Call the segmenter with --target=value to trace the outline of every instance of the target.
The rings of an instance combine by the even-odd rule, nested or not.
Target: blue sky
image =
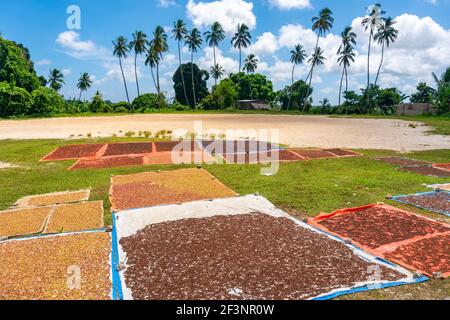
[[[367,44],[367,35],[360,26],[360,19],[364,16],[366,9],[374,1],[356,0],[262,0],[258,1],[242,0],[191,1],[181,0],[87,0],[75,1],[53,0],[18,0],[14,1],[3,1],[0,13],[0,29],[6,38],[20,42],[29,48],[39,74],[46,75],[52,67],[63,70],[67,81],[61,92],[67,96],[77,96],[76,81],[82,72],[88,72],[96,81],[85,97],[90,98],[98,89],[106,98],[114,101],[126,100],[117,61],[112,55],[111,41],[121,34],[129,38],[136,29],[150,34],[158,24],[170,29],[175,19],[183,18],[190,28],[195,25],[204,31],[213,20],[219,20],[229,32],[228,37],[220,47],[219,61],[227,72],[237,72],[238,53],[230,47],[230,36],[237,22],[244,22],[250,25],[254,44],[245,53],[255,53],[260,61],[259,72],[266,74],[274,83],[275,88],[279,89],[290,82],[289,52],[296,43],[300,43],[310,52],[314,44],[314,35],[310,29],[311,19],[323,6],[332,9],[336,20],[332,32],[319,43],[326,53],[327,63],[319,69],[313,80],[315,90],[314,97],[315,103],[327,96],[333,103],[337,101],[340,71],[335,55],[339,42],[339,34],[346,25],[352,25],[358,35],[357,60],[350,70],[350,89],[357,90],[364,85]],[[382,87],[397,86],[406,93],[412,92],[419,81],[426,81],[432,84],[431,72],[441,73],[450,63],[450,21],[447,14],[450,10],[450,0],[397,0],[380,2],[388,15],[395,18],[400,32],[399,39],[387,52],[381,80]],[[170,40],[170,53],[166,54],[162,70],[162,85],[169,97],[173,96],[171,77],[177,66],[176,43]],[[69,16],[66,11],[71,4],[81,8],[81,30],[68,30],[66,21]],[[142,91],[154,92],[149,69],[143,65],[139,60],[139,73]],[[195,56],[200,66],[208,71],[212,63],[212,51],[206,47]],[[131,97],[137,95],[131,57],[125,65]],[[379,46],[374,47],[371,70],[375,73],[380,56]],[[300,79],[306,77],[307,65],[297,69],[296,77]],[[183,61],[190,58],[185,51]]]

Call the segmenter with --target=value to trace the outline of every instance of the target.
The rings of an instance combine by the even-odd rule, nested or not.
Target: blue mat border
[[[403,200],[403,198],[410,197],[426,195],[434,195],[440,193],[446,193],[450,195],[450,192],[443,190],[434,190],[436,191],[424,192],[408,195],[400,195],[392,197],[391,200],[401,203],[409,205],[414,206],[421,209],[445,215],[450,217],[450,211],[440,210],[438,210],[421,206],[405,200]]]
[[[117,236],[116,221],[116,217],[115,212],[112,212],[112,219],[111,254],[112,290],[112,300],[124,300],[123,296],[123,292],[121,280],[120,275],[118,270],[120,262],[119,261],[119,256]]]

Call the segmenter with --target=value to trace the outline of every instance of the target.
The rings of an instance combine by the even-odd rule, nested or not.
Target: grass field
[[[448,179],[421,176],[413,173],[399,172],[391,165],[372,160],[371,157],[396,154],[390,151],[357,150],[366,156],[359,158],[345,158],[293,163],[282,163],[278,174],[270,177],[260,175],[261,166],[249,165],[213,165],[204,167],[239,194],[260,193],[278,206],[301,219],[314,216],[321,212],[330,212],[340,208],[357,206],[382,201],[443,221],[450,222],[445,216],[431,213],[410,207],[400,205],[386,200],[387,195],[407,194],[429,190],[422,184],[447,183]],[[172,165],[122,168],[95,170],[69,171],[67,169],[74,161],[47,163],[37,161],[58,146],[70,143],[61,140],[38,140],[16,141],[0,141],[0,161],[19,165],[19,168],[0,170],[0,209],[6,209],[23,196],[52,192],[92,188],[92,200],[104,200],[105,209],[109,210],[108,194],[111,175],[126,174],[147,171],[178,169],[182,167]],[[445,281],[432,281],[425,284],[370,292],[348,297],[366,299],[370,298],[385,299],[406,298],[417,299],[450,298],[450,280]],[[405,155],[412,158],[434,162],[450,162],[450,150],[438,150],[436,151],[418,152]],[[88,143],[119,141],[143,141],[143,138],[112,138],[70,141],[71,143]],[[105,215],[105,224],[111,224],[111,215]]]

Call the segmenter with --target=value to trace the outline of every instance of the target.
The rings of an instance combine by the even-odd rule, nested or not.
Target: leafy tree
[[[362,25],[365,27],[366,33],[369,29],[369,42],[368,46],[367,65],[367,83],[366,92],[370,94],[370,63],[371,47],[374,34],[380,25],[382,20],[382,15],[386,14],[381,8],[381,4],[375,4],[368,9],[368,14],[362,21]],[[370,97],[368,94],[367,98],[366,105],[370,105]]]
[[[345,108],[347,113],[352,114],[361,114],[362,112],[361,103],[363,99],[362,95],[358,95],[355,91],[345,91],[343,95],[344,95],[345,102],[343,103],[342,107]]]
[[[235,48],[239,49],[239,73],[241,73],[242,59],[242,48],[247,48],[251,43],[251,38],[252,38],[247,25],[245,24],[238,24],[237,31],[232,39],[231,43]]]
[[[251,74],[256,72],[259,60],[258,62],[258,60],[254,54],[250,54],[245,60],[244,68],[243,71],[248,73],[246,74]]]
[[[192,107],[196,106],[195,105],[193,92],[195,87],[195,97],[200,101],[206,96],[208,95],[207,81],[209,80],[209,76],[208,72],[204,70],[200,70],[198,66],[195,64],[188,63],[183,65],[177,69],[173,76],[174,88],[176,100],[182,104],[188,105]],[[188,70],[193,70],[193,74],[194,86],[192,86],[192,82],[187,82],[186,85],[188,100],[186,101],[184,96],[181,76],[181,72],[184,72],[184,77],[189,76],[191,72]]]
[[[291,106],[293,109],[309,111],[308,110],[310,106],[310,101],[307,101],[306,106],[304,97],[311,91],[311,95],[314,89],[310,88],[306,82],[301,80],[294,82],[294,84],[290,86],[286,86],[285,88],[277,93],[277,98],[275,98],[281,102],[281,108],[284,110],[288,110]],[[288,104],[291,100],[290,105]]]
[[[353,45],[356,45],[356,41],[357,35],[352,31],[352,27],[347,26],[341,34],[342,39],[342,43],[337,52],[338,56],[338,62],[342,67],[342,73],[340,82],[339,97],[339,107],[341,106],[341,102],[343,81],[344,77],[346,81],[346,86],[345,91],[348,91],[348,68],[350,67],[351,63],[355,61],[355,54]],[[348,110],[345,112],[348,113]]]
[[[177,42],[178,47],[179,67],[182,67],[181,50],[181,43],[184,39],[188,33],[188,31],[185,23],[183,20],[179,19],[174,23],[174,27],[172,31],[172,33],[174,37]],[[185,98],[185,101],[187,101],[186,84],[185,86],[184,72],[181,72],[183,89]]]
[[[64,79],[64,75],[57,69],[54,69],[50,70],[48,82],[49,86],[56,91],[59,91],[61,88],[64,83],[65,85]]]
[[[121,71],[125,89],[128,103],[130,104],[130,102],[127,85],[123,69],[122,63],[122,59],[126,59],[129,51],[129,48],[128,41],[125,37],[121,36],[114,41],[113,42],[114,49],[113,54],[118,57]],[[81,98],[81,93],[80,96]]]
[[[213,79],[215,79],[215,82],[217,86],[217,80],[218,80],[223,77],[225,71],[224,71],[223,67],[218,64],[214,64],[216,65],[212,67],[210,72]]]
[[[2,38],[0,38],[0,82],[7,82],[21,88],[23,88],[30,93],[41,86],[41,81],[35,72],[33,63],[30,59],[29,50],[22,45]]]
[[[411,103],[431,103],[436,93],[436,90],[426,84],[426,83],[422,82],[418,84],[417,88],[417,92],[411,95],[411,100],[410,98]]]
[[[258,74],[247,74],[241,73],[239,74],[231,74],[229,78],[230,78],[234,85],[238,94],[238,100],[244,100],[255,99],[259,100],[272,101],[275,95],[273,91],[273,85],[271,81],[267,79],[266,75]]]
[[[382,54],[380,63],[375,81],[375,85],[377,84],[381,69],[383,64],[385,47],[389,48],[390,44],[395,42],[398,36],[399,31],[393,27],[397,22],[390,17],[381,19],[380,25],[378,26],[378,30],[373,39],[378,42],[378,44],[382,46]]]
[[[405,100],[406,96],[405,96],[396,88],[388,88],[384,89],[381,89],[378,93],[377,99],[377,103],[383,114],[393,114],[396,112],[396,108],[398,104]]]
[[[306,58],[306,52],[301,45],[296,45],[292,51],[291,52],[290,62],[293,64],[292,72],[292,76],[291,89],[289,101],[287,109],[288,111],[290,108],[292,95],[292,91],[294,82],[294,77],[295,69],[296,65],[302,64]]]
[[[88,73],[83,73],[80,77],[77,84],[77,87],[80,91],[79,100],[81,100],[81,97],[83,92],[88,90],[92,85],[92,81]]]
[[[32,115],[36,115],[45,116],[49,115],[63,112],[65,102],[55,89],[51,88],[41,87],[32,92],[31,97],[32,95],[33,104],[28,110],[28,114]]]
[[[439,80],[434,73],[432,74],[435,79],[437,86],[437,90],[432,102],[435,106],[437,114],[446,114],[450,112],[450,80],[449,82],[450,74],[450,68],[448,68]]]
[[[144,32],[140,31],[136,31],[133,35],[133,39],[130,43],[129,46],[131,50],[134,50],[135,56],[134,64],[135,70],[135,76],[137,88],[137,92],[138,96],[140,95],[140,91],[138,78],[137,71],[137,57],[142,54],[146,52],[147,39],[147,35]]]
[[[29,93],[23,88],[17,87],[12,84],[5,82],[0,82],[0,116],[3,117],[18,116],[28,114],[29,110],[33,104],[33,100],[30,93]]]
[[[191,76],[192,84],[191,82],[193,97],[194,107],[196,107],[197,101],[194,77],[194,53],[196,53],[201,46],[203,42],[203,40],[200,31],[196,28],[194,28],[185,38],[185,42],[188,47],[190,52],[191,52]]]
[[[108,113],[113,111],[112,107],[111,107],[104,101],[103,96],[99,91],[96,91],[95,95],[93,97],[89,106],[90,111],[96,113]]]
[[[238,96],[235,85],[232,80],[226,79],[221,81],[218,85],[214,86],[212,93],[205,97],[201,102],[202,105],[205,110],[220,110],[227,109],[235,107]]]
[[[160,101],[165,101],[165,97],[159,97],[162,99],[159,99],[157,94],[149,93],[148,94],[144,94],[136,98],[133,102],[133,106],[136,111],[141,112],[145,112],[152,109],[157,109],[161,105],[157,102]]]
[[[213,68],[217,67],[216,54],[216,47],[218,47],[221,41],[222,42],[225,38],[225,33],[223,29],[221,24],[218,22],[214,22],[212,26],[211,25],[211,30],[204,33],[205,39],[209,46],[213,48],[213,52],[214,62]],[[217,81],[220,77],[216,78],[213,79],[215,79],[215,83],[217,86]]]

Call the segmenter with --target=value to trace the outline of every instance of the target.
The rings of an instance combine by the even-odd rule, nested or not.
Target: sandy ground
[[[345,148],[364,149],[389,149],[403,152],[417,150],[446,149],[450,148],[450,137],[424,134],[429,128],[420,124],[415,128],[410,126],[411,122],[383,119],[354,119],[330,118],[323,116],[258,115],[246,114],[193,115],[179,114],[151,114],[147,115],[131,115],[111,117],[58,118],[27,120],[12,120],[0,121],[0,139],[14,139],[75,138],[90,134],[94,137],[106,137],[114,134],[121,135],[128,131],[150,131],[155,133],[161,130],[171,130],[177,135],[182,135],[194,130],[194,121],[201,121],[203,133],[215,131],[225,133],[228,139],[255,137],[261,140],[269,140],[289,145],[293,147]],[[257,134],[259,129],[279,129],[279,138],[269,132],[265,137]],[[242,132],[229,132],[230,129]]]
[[[17,166],[8,163],[0,162],[0,170],[2,169],[13,168]]]

